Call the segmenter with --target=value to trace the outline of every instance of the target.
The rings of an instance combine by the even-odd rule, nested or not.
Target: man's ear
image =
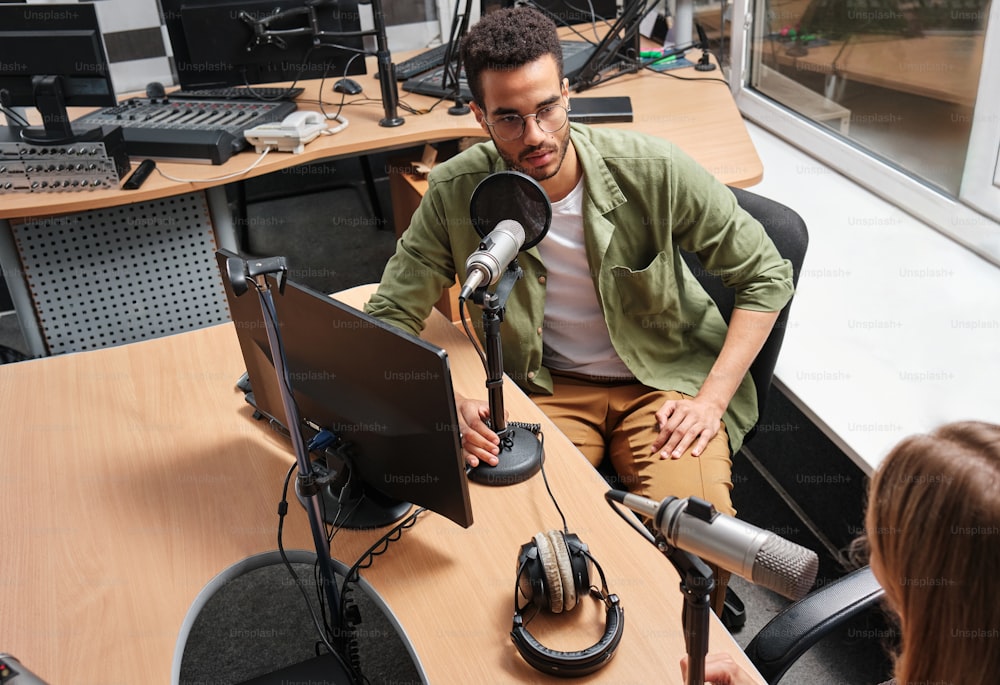
[[[489,133],[488,127],[486,126],[484,114],[483,112],[477,103],[473,101],[468,104],[477,121],[485,132]]]

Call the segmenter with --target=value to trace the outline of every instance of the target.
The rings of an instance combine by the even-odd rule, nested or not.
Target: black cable
[[[610,499],[605,499],[615,512],[649,542],[655,546],[657,546],[656,538],[639,520],[635,514],[630,510],[619,507],[618,503]]]
[[[730,84],[727,79],[716,77],[687,77],[678,75],[669,70],[661,71],[652,68],[651,64],[647,64],[642,67],[660,76],[664,76],[680,80],[706,82],[719,82],[725,84],[728,88]]]
[[[361,554],[345,575],[340,590],[340,605],[339,609],[340,625],[355,625],[359,619],[350,610],[347,599],[351,590],[351,584],[356,583],[360,577],[360,570],[372,566],[376,557],[386,553],[391,543],[400,539],[404,530],[412,527],[422,513],[427,512],[426,508],[422,507],[417,509],[372,544],[365,552]],[[349,638],[351,660],[357,660],[354,644],[355,639],[352,628]],[[355,669],[360,673],[360,668]]]
[[[374,563],[374,559],[387,551],[390,544],[400,539],[403,531],[413,526],[420,515],[428,510],[424,507],[420,507],[387,532],[377,540],[363,553],[358,558],[345,576],[344,585],[350,582],[354,582],[358,579],[360,570],[368,568]]]
[[[284,482],[281,501],[278,509],[279,521],[277,531],[277,545],[280,557],[301,593],[318,634],[323,643],[332,654],[338,654],[333,647],[326,636],[327,634],[316,615],[304,584],[292,566],[285,552],[283,544],[283,523],[288,508],[287,495],[291,477],[298,465],[294,462],[286,474]],[[327,619],[324,615],[324,625]]]
[[[598,18],[608,28],[612,27],[612,22],[607,17],[598,17],[594,11],[592,3],[588,0],[589,10],[591,17],[591,27],[594,32],[595,38],[592,40],[579,31],[574,24],[569,23],[547,8],[540,5],[532,0],[519,0],[518,5],[530,7],[543,14],[555,23],[570,30],[574,34],[582,40],[596,46],[602,40],[598,36],[597,30]],[[567,2],[562,3],[571,10],[576,10],[580,9]]]
[[[565,516],[552,491],[548,480],[545,468],[545,460],[543,459],[540,466],[544,484],[547,491],[561,519],[564,533],[568,535],[569,531]],[[544,450],[544,434],[539,431],[538,435]]]
[[[12,108],[7,102],[10,92],[5,89],[0,91],[0,113],[3,113],[8,120],[8,124],[12,122],[19,126],[26,127],[31,126],[26,118]]]
[[[467,337],[469,339],[478,355],[483,366],[488,371],[488,362],[484,353],[480,346],[479,341],[475,337],[468,325],[468,317],[466,316],[465,299],[459,298],[459,312],[463,327]]]

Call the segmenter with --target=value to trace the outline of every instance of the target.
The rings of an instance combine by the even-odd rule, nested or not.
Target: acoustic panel
[[[35,219],[12,225],[15,241],[48,351],[52,354],[82,351],[154,338],[230,321],[228,306],[215,258],[216,242],[204,193],[196,193],[75,214]]]

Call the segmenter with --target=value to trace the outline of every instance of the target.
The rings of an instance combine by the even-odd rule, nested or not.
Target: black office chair
[[[865,566],[817,590],[782,610],[759,631],[743,651],[770,685],[777,683],[797,659],[820,640],[842,624],[869,609],[883,598],[884,591],[872,574],[869,566]]]
[[[796,212],[776,201],[739,188],[730,188],[740,206],[761,223],[782,257],[790,261],[793,272],[793,285],[797,285],[808,243],[808,232],[805,222]],[[781,311],[770,334],[750,368],[750,372],[756,387],[758,406],[758,416],[763,416],[775,366],[784,337],[791,305],[790,300]],[[713,299],[726,322],[730,321],[735,300],[735,292],[724,285],[720,277],[710,273],[701,265],[696,255],[686,252],[681,254],[699,282]],[[745,612],[742,602],[731,589],[727,587],[726,604],[722,618],[724,624],[731,631],[739,629],[745,622]],[[757,432],[756,424],[744,437],[744,444],[749,443]]]
[[[793,271],[793,284],[797,285],[808,243],[808,232],[805,222],[796,212],[776,201],[739,188],[730,188],[740,206],[760,222],[783,258],[790,261]],[[776,363],[784,337],[791,305],[791,300],[781,311],[772,331],[749,370],[756,386],[759,416],[763,415]],[[682,254],[698,280],[715,302],[726,322],[730,321],[735,299],[734,291],[724,286],[721,279],[705,270],[700,264],[696,255],[689,253]],[[744,444],[750,441],[756,433],[756,426],[745,435]]]

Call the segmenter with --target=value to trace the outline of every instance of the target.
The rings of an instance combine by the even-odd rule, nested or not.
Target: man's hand
[[[693,443],[692,455],[698,458],[720,428],[724,407],[720,408],[716,403],[696,397],[688,399],[669,400],[655,413],[659,434],[652,445],[652,452],[659,451],[661,458],[679,459]]]
[[[714,685],[756,685],[756,681],[727,654],[709,653],[705,658],[705,681]],[[683,678],[686,682],[688,675],[688,657],[684,656],[681,661],[681,669]]]
[[[730,319],[727,336],[719,355],[695,398],[667,401],[656,414],[659,434],[652,447],[653,452],[659,451],[662,458],[678,459],[693,443],[692,456],[700,456],[710,441],[719,431],[721,418],[773,327],[779,312],[762,312],[735,308]]]
[[[463,397],[456,397],[456,403],[463,454],[470,467],[477,467],[482,461],[494,467],[498,463],[499,445],[499,437],[487,424],[485,420],[490,417],[490,411],[489,404],[483,401],[467,399]]]

